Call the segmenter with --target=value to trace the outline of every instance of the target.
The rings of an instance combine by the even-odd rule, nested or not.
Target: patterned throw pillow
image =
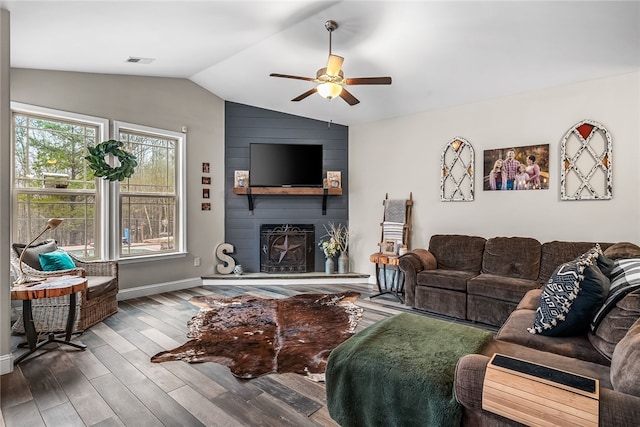
[[[619,259],[614,262],[614,267],[610,276],[611,284],[607,298],[595,314],[591,322],[591,330],[594,334],[599,325],[613,307],[624,297],[631,292],[640,288],[640,257],[633,259]]]
[[[598,244],[594,248],[572,261],[562,264],[556,269],[543,289],[540,299],[540,303],[537,309],[533,327],[528,329],[529,333],[550,336],[569,336],[576,335],[586,332],[589,327],[589,323],[595,312],[605,299],[609,288],[609,279],[602,272],[598,266],[598,258],[603,257],[602,262],[606,261]]]

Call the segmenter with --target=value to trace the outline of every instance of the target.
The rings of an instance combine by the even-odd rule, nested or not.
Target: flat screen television
[[[250,168],[249,181],[251,187],[322,187],[323,177],[323,148],[321,144],[282,144],[250,143]]]

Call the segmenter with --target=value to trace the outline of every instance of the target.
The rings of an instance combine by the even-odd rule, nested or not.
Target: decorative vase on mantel
[[[338,273],[341,274],[345,274],[349,272],[349,259],[348,254],[346,251],[342,251],[341,254],[338,259]]]
[[[325,265],[325,273],[328,274],[333,274],[335,270],[335,267],[333,258],[329,258],[326,258]]]

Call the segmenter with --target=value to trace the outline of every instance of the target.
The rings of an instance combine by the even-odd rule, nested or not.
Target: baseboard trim
[[[356,277],[350,277],[335,275],[333,277],[322,274],[315,276],[302,276],[287,278],[281,276],[272,278],[261,275],[245,275],[238,277],[229,276],[223,277],[202,277],[202,286],[237,286],[276,285],[298,285],[302,284],[307,285],[347,284],[372,284],[370,276],[361,275]]]
[[[168,292],[203,286],[203,282],[201,278],[197,277],[178,281],[155,284],[123,289],[120,290],[117,296],[118,301],[158,294]]]
[[[347,277],[336,274],[332,276],[320,275],[316,277],[294,278],[289,279],[285,278],[272,278],[258,277],[254,278],[249,275],[239,278],[235,278],[231,275],[224,278],[206,277],[198,277],[178,281],[155,284],[123,289],[120,290],[117,296],[118,301],[153,295],[168,292],[204,286],[216,286],[223,285],[227,286],[256,285],[283,285],[310,284],[324,285],[329,284],[375,284],[375,277],[363,275],[352,275],[352,277]]]
[[[14,364],[14,357],[12,353],[8,353],[10,354],[1,355],[0,358],[0,375],[4,375],[13,372]]]

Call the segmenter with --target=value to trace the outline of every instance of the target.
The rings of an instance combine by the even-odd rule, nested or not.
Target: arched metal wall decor
[[[441,201],[474,201],[474,149],[468,141],[460,137],[456,137],[447,144],[442,153],[441,158]]]
[[[561,200],[607,200],[612,198],[612,139],[606,128],[599,123],[591,120],[583,120],[572,127],[565,135],[561,143]]]

